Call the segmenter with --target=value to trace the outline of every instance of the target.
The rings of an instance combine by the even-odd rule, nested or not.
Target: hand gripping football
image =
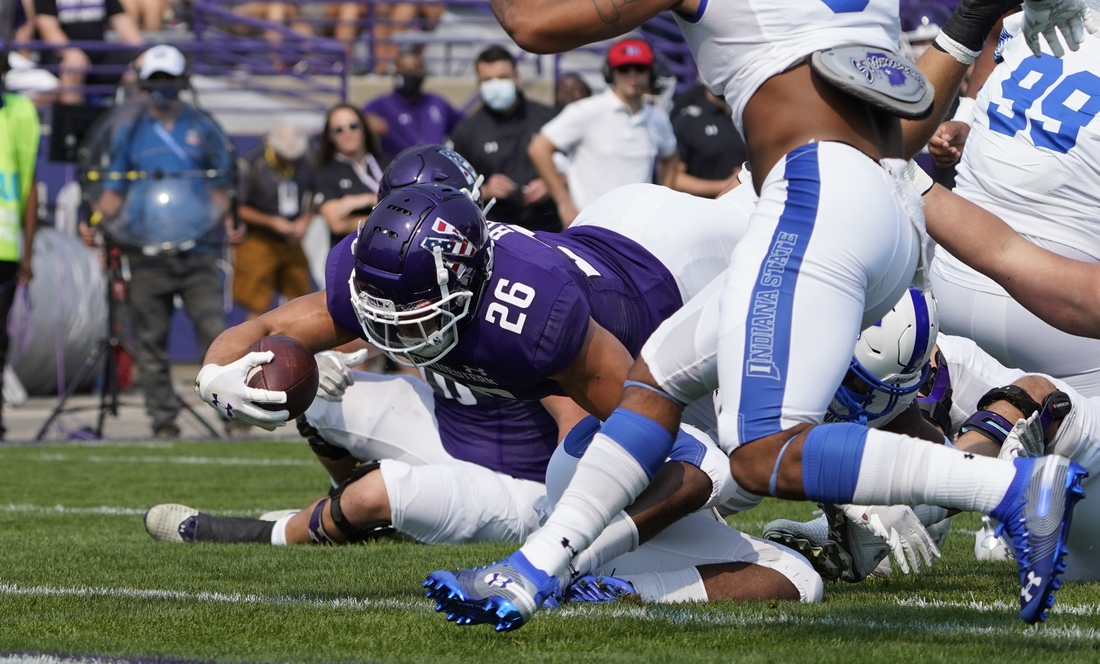
[[[286,392],[286,404],[266,404],[256,403],[258,407],[273,411],[287,409],[290,414],[289,419],[294,419],[302,415],[312,403],[316,395],[319,382],[319,372],[313,355],[304,345],[293,339],[283,336],[269,336],[258,340],[249,348],[249,352],[259,352],[272,351],[275,357],[270,363],[257,366],[248,373],[247,386],[261,389]]]

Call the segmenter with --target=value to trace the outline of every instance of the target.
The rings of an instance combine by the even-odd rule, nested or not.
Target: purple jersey
[[[407,148],[425,144],[441,144],[464,116],[455,110],[441,97],[428,93],[421,93],[415,104],[395,92],[375,99],[364,108],[364,112],[376,115],[384,119],[388,127],[387,134],[381,138],[381,149],[392,157]]]
[[[551,377],[566,369],[580,354],[591,319],[613,334],[634,357],[657,326],[683,304],[675,281],[668,269],[640,245],[608,229],[593,226],[573,227],[560,233],[532,232],[517,226],[489,223],[490,236],[494,241],[493,271],[470,322],[460,329],[460,341],[432,369],[467,384],[472,389],[507,398],[530,400],[565,393]]]
[[[435,392],[435,418],[444,449],[453,457],[522,479],[544,482],[547,464],[557,444],[558,428],[553,418],[539,402],[504,400],[474,392],[467,387],[430,369],[421,369],[421,375]],[[365,337],[351,306],[349,278],[354,267],[354,257],[349,246],[356,236],[352,235],[340,242],[329,254],[326,269],[326,293],[328,309],[334,321],[360,337]]]

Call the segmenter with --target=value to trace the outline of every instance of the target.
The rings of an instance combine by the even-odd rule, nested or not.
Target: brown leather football
[[[248,350],[252,352],[272,351],[275,355],[271,362],[257,367],[251,371],[248,380],[248,387],[285,392],[288,401],[284,404],[255,404],[264,409],[274,411],[286,409],[290,412],[290,419],[294,419],[302,415],[314,401],[319,383],[319,372],[313,355],[304,345],[293,339],[283,336],[269,336],[256,341]]]

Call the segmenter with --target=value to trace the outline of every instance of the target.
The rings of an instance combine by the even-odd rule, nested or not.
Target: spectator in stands
[[[561,220],[566,227],[574,220],[580,210],[606,192],[626,184],[653,181],[654,161],[658,160],[658,182],[667,186],[675,175],[678,162],[675,137],[668,116],[644,100],[655,85],[654,55],[648,43],[639,39],[629,38],[613,44],[607,54],[605,77],[610,86],[605,92],[570,104],[555,118],[542,128],[529,147],[529,154],[556,203]],[[560,176],[553,162],[554,151],[564,152],[571,157],[567,179]]]
[[[86,54],[82,49],[67,46],[70,41],[103,41],[108,23],[116,33],[121,43],[139,47],[143,42],[136,23],[125,12],[119,0],[35,0],[35,23],[42,40],[58,46],[56,52],[43,53],[44,64],[60,64],[60,79],[63,90],[58,98],[61,104],[82,104],[86,98],[82,89],[83,84],[116,84],[120,78],[120,74],[85,74],[91,65],[126,64],[132,60],[134,53],[130,51],[94,51]]]
[[[235,300],[246,309],[250,320],[268,311],[276,292],[290,300],[313,292],[308,261],[300,243],[313,216],[313,174],[307,154],[307,137],[302,130],[284,122],[278,125],[268,134],[263,143],[246,154],[238,163],[238,216],[248,227],[248,236],[236,247],[233,288]]]
[[[140,29],[144,31],[160,31],[163,26],[164,15],[168,8],[166,0],[120,0],[126,12]]]
[[[531,140],[556,113],[551,108],[527,99],[519,87],[520,81],[514,56],[502,46],[491,46],[479,54],[475,62],[482,108],[456,126],[453,136],[454,149],[466,158],[486,180],[481,187],[482,200],[498,199],[489,214],[490,219],[519,225],[532,230],[560,231],[562,226],[546,184],[540,177],[527,152]]]
[[[4,149],[0,149],[0,181],[13,185],[0,189],[0,321],[7,321],[14,300],[17,284],[27,284],[33,275],[31,266],[38,208],[36,178],[36,165],[40,136],[39,118],[36,109],[29,99],[15,93],[3,91],[0,109],[0,134],[7,137]],[[0,324],[0,358],[6,357],[9,340],[7,327]],[[0,359],[0,393],[3,387],[3,360]],[[7,70],[7,61],[0,61],[0,78]],[[0,420],[0,440],[4,437],[4,428]]]
[[[373,136],[361,112],[352,105],[340,104],[329,110],[320,143],[316,181],[317,192],[315,202],[319,211],[329,225],[333,247],[341,239],[356,231],[359,221],[368,214],[377,202],[377,193],[386,161],[380,154]]]
[[[296,4],[289,2],[247,2],[233,8],[234,13],[247,17],[261,20],[281,26],[288,27],[295,32],[307,36],[314,36],[313,26],[299,19],[300,14]],[[229,29],[238,34],[254,36],[262,33],[266,41],[277,44],[283,41],[283,33],[276,30],[262,30],[250,26],[234,25]],[[282,65],[292,65],[294,62],[276,62]]]
[[[558,113],[571,102],[592,96],[592,91],[590,87],[578,73],[564,73],[559,77],[555,87],[555,108]]]
[[[146,111],[116,129],[111,143],[109,173],[162,173],[162,178],[108,179],[94,207],[93,224],[81,223],[79,232],[87,244],[95,242],[95,224],[102,218],[108,234],[125,253],[132,276],[129,283],[129,311],[136,339],[136,359],[154,435],[171,439],[179,436],[176,420],[181,403],[173,388],[167,351],[169,326],[178,294],[195,328],[202,354],[224,327],[222,271],[218,267],[229,229],[228,190],[234,165],[226,135],[211,117],[177,99],[186,84],[187,63],[182,53],[174,47],[160,44],[143,53],[138,77],[150,101]],[[229,233],[230,241],[240,239],[235,229]],[[172,236],[177,241],[161,243],[160,238]],[[216,175],[207,180],[209,169]]]
[[[392,5],[386,4],[374,4],[375,18],[373,37],[375,61],[375,73],[388,73],[395,66],[401,46],[393,40],[393,34],[403,32],[411,28],[414,22],[419,18],[421,27],[425,31],[432,31],[445,9],[445,5],[420,2],[405,2]],[[423,44],[417,44],[411,49],[422,54]]]
[[[443,143],[463,116],[450,106],[442,97],[421,91],[425,76],[424,64],[420,55],[414,52],[406,52],[398,57],[394,79],[394,92],[378,98],[368,104],[364,110],[374,129],[381,137],[381,149],[386,154],[392,157],[408,147],[432,143]]]
[[[700,102],[684,106],[673,121],[673,129],[677,140],[680,162],[674,181],[670,186],[675,189],[698,196],[713,198],[723,191],[731,177],[735,176],[747,158],[746,146],[732,123],[730,108],[724,99],[717,97],[700,84]]]

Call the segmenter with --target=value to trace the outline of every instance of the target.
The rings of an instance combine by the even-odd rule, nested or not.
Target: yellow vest
[[[19,260],[23,241],[21,230],[24,212],[34,177],[40,137],[40,126],[37,112],[33,104],[28,98],[14,93],[3,92],[3,106],[0,110],[0,261],[13,262]]]

